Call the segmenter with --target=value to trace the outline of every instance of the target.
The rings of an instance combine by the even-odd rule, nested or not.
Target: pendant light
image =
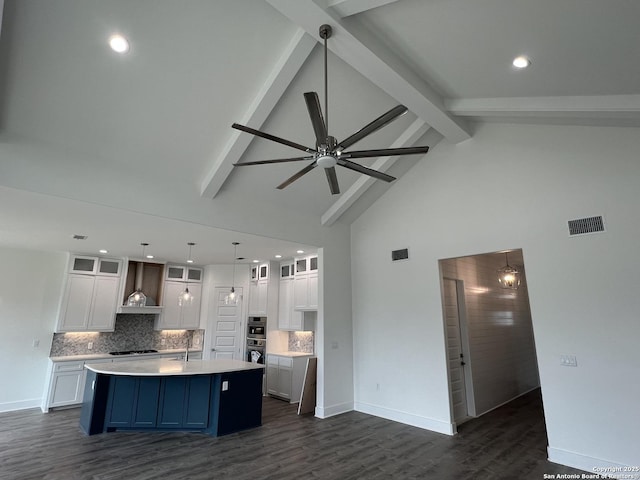
[[[506,265],[498,270],[498,280],[502,288],[509,289],[517,290],[519,286],[521,281],[520,276],[520,272],[515,268],[509,265],[508,260],[508,252],[505,252],[505,259]]]
[[[144,265],[142,261],[138,263],[136,268],[135,283],[135,291],[130,295],[127,300],[127,306],[136,307],[142,307],[146,306],[146,302],[147,300],[146,296],[142,291],[142,285],[143,273]],[[141,258],[145,259],[145,248],[150,244],[146,243],[141,243],[142,249],[142,256]]]
[[[187,282],[184,290],[179,294],[178,299],[178,306],[184,306],[192,304],[193,298],[193,294],[189,291],[188,284],[188,280],[189,276],[187,271]],[[191,254],[192,252],[192,247],[196,244],[192,242],[188,242],[189,251],[187,259],[187,263],[193,263]]]
[[[233,273],[232,276],[232,286],[229,293],[225,297],[225,304],[230,305],[236,305],[238,302],[238,296],[235,290],[235,277],[237,254],[237,247],[239,244],[239,242],[231,242],[234,247]]]

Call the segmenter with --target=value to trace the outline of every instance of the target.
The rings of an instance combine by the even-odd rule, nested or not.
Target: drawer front
[[[279,357],[279,366],[291,368],[293,363],[293,359],[290,357]]]
[[[54,372],[59,372],[82,371],[84,366],[84,361],[74,361],[72,362],[59,362],[55,363],[54,368]]]

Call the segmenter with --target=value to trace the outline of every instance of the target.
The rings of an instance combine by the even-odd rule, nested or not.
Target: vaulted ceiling
[[[341,195],[331,195],[322,169],[318,167],[282,191],[274,187],[305,165],[296,163],[234,168],[232,163],[293,156],[299,152],[230,128],[235,121],[308,146],[316,144],[302,93],[317,90],[323,103],[323,53],[317,29],[324,23],[333,26],[333,36],[329,40],[329,131],[341,140],[397,104],[407,105],[409,113],[357,144],[358,149],[472,141],[475,122],[518,122],[566,124],[640,126],[640,64],[638,59],[640,4],[634,0],[240,0],[5,0],[0,45],[0,214],[3,244],[78,251],[70,236],[85,231],[97,232],[91,240],[110,242],[113,254],[135,256],[140,241],[164,243],[164,260],[181,261],[186,241],[206,240],[208,252],[202,263],[217,262],[229,254],[230,227],[252,234],[250,223],[264,217],[310,220],[327,228],[335,223],[349,223],[389,188],[400,188],[338,167]],[[359,162],[401,178],[416,162],[429,162],[429,155],[371,159]],[[255,244],[256,256],[268,256],[272,250],[295,251],[296,241],[257,250],[270,242],[247,235],[248,251]],[[116,31],[126,36],[132,48],[123,56],[110,50],[106,40]],[[525,54],[532,62],[528,69],[516,70],[510,61]],[[231,217],[252,219],[244,225]]]

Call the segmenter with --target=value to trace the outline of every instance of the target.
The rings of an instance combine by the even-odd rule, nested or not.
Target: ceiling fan
[[[430,150],[428,146],[366,150],[346,151],[349,147],[388,124],[400,116],[406,113],[408,109],[403,105],[398,105],[374,120],[352,135],[339,142],[332,136],[328,135],[328,91],[327,68],[327,40],[332,34],[332,27],[325,24],[320,27],[319,33],[324,42],[325,117],[323,117],[320,101],[316,92],[305,92],[304,97],[316,138],[316,148],[311,148],[234,122],[232,128],[303,151],[308,154],[306,156],[237,163],[233,166],[244,166],[303,161],[311,161],[307,166],[276,187],[283,189],[313,169],[318,166],[324,168],[331,193],[336,194],[340,193],[335,167],[337,165],[356,171],[387,182],[394,181],[394,177],[351,161],[350,159],[419,154],[423,154]]]

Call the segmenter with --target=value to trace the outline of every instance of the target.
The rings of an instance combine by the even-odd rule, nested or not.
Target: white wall
[[[589,470],[598,464],[640,465],[639,409],[640,384],[636,380],[640,365],[638,352],[640,297],[636,244],[640,234],[639,184],[640,176],[640,137],[638,129],[487,124],[479,126],[472,139],[456,146],[442,142],[352,225],[352,272],[354,324],[354,366],[356,407],[443,426],[449,422],[449,413],[438,259],[520,247],[524,252],[551,460]],[[569,239],[566,220],[604,214],[608,232]],[[390,250],[409,246],[410,260],[391,264]],[[560,366],[561,354],[577,355],[578,368]]]
[[[0,264],[2,268],[0,279],[0,376],[0,412],[40,406],[44,389],[48,358],[60,300],[67,258],[65,254],[34,251],[0,247]],[[39,347],[33,347],[33,340],[39,340]]]
[[[464,286],[465,318],[469,349],[466,353],[468,367],[471,371],[475,416],[480,415],[540,386],[525,272],[522,267],[521,252],[513,252],[509,256],[509,265],[518,267],[521,271],[522,284],[518,290],[504,289],[497,283],[497,270],[505,265],[505,255],[499,254],[474,255],[441,261],[441,270],[444,277],[462,280]]]

